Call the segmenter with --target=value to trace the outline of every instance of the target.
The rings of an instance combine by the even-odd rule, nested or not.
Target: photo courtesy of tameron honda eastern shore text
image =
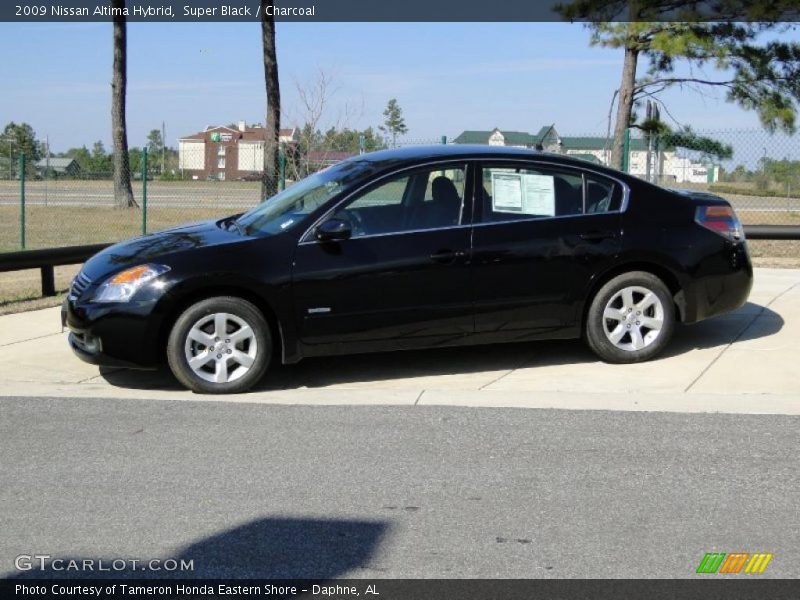
[[[752,268],[741,226],[728,201],[708,193],[671,191],[580,159],[504,147],[446,145],[388,150],[354,157],[298,182],[244,214],[179,227],[113,245],[88,260],[72,283],[62,314],[74,352],[89,363],[154,369],[166,361],[181,384],[199,393],[243,392],[259,382],[274,362],[292,363],[309,356],[581,337],[602,360],[615,363],[639,362],[656,356],[667,344],[677,321],[691,323],[738,308],[746,302],[752,283]]]

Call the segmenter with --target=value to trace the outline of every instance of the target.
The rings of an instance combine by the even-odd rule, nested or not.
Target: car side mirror
[[[352,229],[350,223],[344,219],[332,218],[322,223],[316,228],[315,233],[316,238],[321,242],[338,241],[348,240],[352,234]]]

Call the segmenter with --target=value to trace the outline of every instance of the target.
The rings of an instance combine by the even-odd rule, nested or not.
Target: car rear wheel
[[[261,312],[251,303],[237,297],[214,297],[194,303],[178,317],[169,335],[167,351],[168,363],[175,377],[185,386],[195,392],[215,394],[244,392],[257,383],[263,376],[270,362],[272,351],[272,340],[269,327]]]
[[[669,289],[660,279],[651,273],[637,271],[622,274],[610,280],[594,296],[588,312],[585,327],[586,338],[589,346],[602,360],[614,363],[631,363],[644,361],[654,357],[667,345],[674,329],[675,314],[673,301]]]

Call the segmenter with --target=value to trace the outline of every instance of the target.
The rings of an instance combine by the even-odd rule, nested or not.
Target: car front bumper
[[[74,354],[87,363],[103,366],[145,369],[153,369],[158,367],[161,361],[161,353],[159,348],[158,329],[161,320],[151,312],[155,303],[140,303],[121,305],[78,304],[68,299],[61,306],[61,324],[69,330],[68,342]]]

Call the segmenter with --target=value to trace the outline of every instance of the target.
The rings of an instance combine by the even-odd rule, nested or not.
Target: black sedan
[[[600,359],[618,364],[652,359],[667,345],[676,321],[690,323],[738,308],[746,301],[752,284],[752,268],[740,223],[727,201],[712,195],[670,191],[619,172],[565,156],[508,148],[448,145],[390,150],[354,157],[299,182],[242,215],[174,228],[111,246],[90,259],[73,282],[63,310],[72,349],[81,358],[93,364],[153,368],[166,361],[181,384],[199,393],[243,392],[260,381],[272,361],[292,363],[309,356],[545,339],[583,337]]]

